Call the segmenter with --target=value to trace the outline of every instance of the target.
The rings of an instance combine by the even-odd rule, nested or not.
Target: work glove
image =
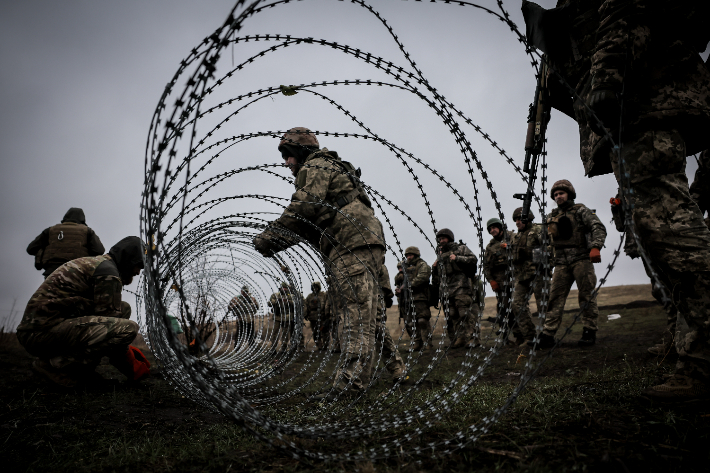
[[[610,89],[600,88],[592,92],[587,101],[588,106],[602,123],[603,127],[600,127],[596,119],[587,111],[588,123],[593,132],[600,136],[607,134],[605,129],[609,129],[612,134],[618,129],[621,110],[618,98],[616,92]]]
[[[592,263],[601,263],[601,257],[600,250],[597,248],[593,248],[590,252],[590,259]]]
[[[500,290],[500,288],[497,282],[493,280],[489,281],[490,284],[492,289],[496,292],[499,292]]]
[[[386,309],[387,308],[391,308],[393,304],[393,298],[391,297],[385,297],[384,300]]]
[[[507,249],[508,246],[507,243],[501,243],[501,248],[506,249]]]
[[[272,242],[268,239],[259,235],[254,237],[253,241],[254,247],[259,253],[266,257],[272,257],[275,253]]]
[[[610,201],[609,201],[612,206],[617,206],[621,205],[621,200],[617,198],[611,198]]]

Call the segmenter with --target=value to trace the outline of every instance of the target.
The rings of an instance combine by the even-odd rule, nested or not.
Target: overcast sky
[[[7,315],[15,299],[20,312],[43,278],[24,248],[47,226],[58,223],[68,207],[80,207],[107,249],[124,236],[138,234],[145,150],[150,120],[163,90],[185,56],[225,20],[233,1],[44,1],[0,2],[0,202],[0,266],[0,315]],[[371,3],[389,23],[429,82],[521,164],[527,111],[535,85],[534,73],[520,43],[503,23],[477,9],[437,3],[391,0],[378,0]],[[373,86],[330,86],[316,90],[335,100],[379,135],[427,162],[451,182],[473,207],[474,190],[456,144],[435,112],[410,93]],[[381,22],[360,6],[334,0],[308,0],[280,6],[248,18],[240,35],[267,33],[321,38],[367,51],[403,66],[408,65]],[[350,79],[394,80],[363,62],[324,46],[300,45],[279,50],[258,61],[220,88],[217,95],[222,100],[270,86]],[[549,181],[567,178],[575,184],[579,201],[596,210],[610,233],[597,274],[607,265],[620,238],[610,221],[609,199],[617,192],[613,175],[585,179],[578,151],[579,140],[575,122],[554,112],[549,128]],[[266,99],[231,122],[224,136],[300,126],[331,132],[362,132],[350,119],[324,101],[304,92],[295,96]],[[431,236],[432,230],[422,198],[402,165],[383,147],[357,140],[321,138],[321,143],[362,168],[364,181],[400,205]],[[470,219],[451,192],[421,167],[412,164],[430,199],[438,227],[449,227],[477,253],[479,245]],[[508,218],[519,204],[511,195],[525,190],[518,176],[471,127],[462,126],[493,182]],[[260,138],[232,151],[206,171],[206,177],[236,167],[279,162],[274,139]],[[220,196],[250,192],[290,198],[293,188],[283,181],[265,177],[234,182],[218,190]],[[610,285],[647,283],[641,263],[623,257],[609,279]],[[418,245],[429,262],[434,254],[424,238],[409,226],[406,219],[388,211],[403,246]],[[227,49],[218,66],[217,75],[272,44],[250,42]],[[493,203],[479,175],[477,181],[483,220],[495,216]],[[504,2],[516,23],[524,31],[519,0]],[[264,208],[262,203],[243,200],[233,205],[241,212]],[[542,6],[553,7],[555,0],[541,0]],[[495,1],[486,0],[481,3],[495,10]],[[395,259],[388,258],[391,273]]]

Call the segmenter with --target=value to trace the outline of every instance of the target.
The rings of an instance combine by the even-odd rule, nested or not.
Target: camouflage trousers
[[[380,359],[385,363],[385,367],[390,374],[397,377],[404,371],[405,366],[402,358],[381,315],[378,315],[376,320],[375,341],[369,361],[367,361],[363,370],[363,379],[370,380],[372,369]]]
[[[544,324],[544,331],[546,335],[554,336],[561,324],[566,301],[572,286],[576,281],[578,289],[578,300],[580,308],[587,307],[582,312],[583,327],[597,332],[598,309],[596,299],[591,299],[597,281],[593,265],[589,259],[584,259],[567,265],[555,265],[550,288],[549,309]]]
[[[336,373],[334,387],[339,390],[346,390],[352,388],[363,391],[368,380],[364,373],[364,369],[374,346],[378,305],[378,298],[380,291],[377,279],[382,260],[383,250],[379,247],[362,247],[354,250],[346,255],[335,260],[333,267],[334,275],[337,279],[339,292],[337,297],[341,298],[335,305],[337,315],[342,317],[341,341],[341,348],[345,354],[343,363]]]
[[[529,307],[529,295],[534,294],[539,314],[541,312],[540,304],[542,300],[542,285],[539,281],[539,278],[534,278],[523,281],[517,280],[515,284],[511,312],[511,320],[509,322],[509,328],[517,339],[522,340],[532,340],[536,334],[535,325]]]
[[[56,369],[69,369],[82,367],[93,368],[99,364],[102,357],[107,356],[111,358],[122,357],[126,352],[129,346],[137,336],[138,326],[136,322],[129,320],[131,309],[127,303],[121,301],[122,318],[112,317],[88,316],[66,319],[46,330],[29,332],[25,331],[18,332],[17,337],[24,348],[31,354],[47,361]]]
[[[679,355],[677,371],[690,377],[710,381],[710,232],[706,226],[699,208],[691,199],[685,172],[686,162],[686,151],[684,139],[676,130],[651,130],[625,136],[621,151],[633,190],[633,219],[640,242],[649,257],[663,284],[677,295],[678,325],[685,328],[676,335],[676,345]],[[620,183],[620,164],[614,155],[612,162],[615,174]]]
[[[431,331],[430,321],[431,313],[428,301],[416,300],[414,302],[414,310],[412,311],[411,306],[405,306],[405,312],[404,316],[405,326],[407,332],[413,342],[424,342],[429,339]]]
[[[317,348],[321,350],[326,348],[330,341],[330,335],[332,328],[332,320],[329,318],[325,319],[321,318],[309,320],[314,342]]]
[[[448,303],[449,313],[447,319],[447,333],[449,340],[453,343],[459,338],[463,338],[467,341],[473,337],[474,333],[474,327],[477,321],[472,309],[473,299],[469,293],[462,291],[448,297]]]

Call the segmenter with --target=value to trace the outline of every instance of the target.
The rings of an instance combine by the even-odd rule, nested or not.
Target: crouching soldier
[[[103,356],[107,356],[111,364],[131,380],[136,380],[148,372],[149,364],[138,350],[129,346],[138,333],[138,324],[130,320],[131,307],[121,300],[122,287],[131,283],[143,267],[144,245],[138,237],[126,237],[111,248],[107,255],[78,258],[65,263],[49,275],[28,302],[23,318],[17,329],[18,340],[27,351],[38,359],[33,362],[33,369],[58,384],[67,387],[101,378],[95,371]]]

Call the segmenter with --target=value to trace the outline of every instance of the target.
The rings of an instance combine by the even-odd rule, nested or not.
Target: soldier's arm
[[[102,243],[99,238],[93,230],[89,228],[88,246],[87,244],[88,251],[90,256],[96,256],[101,255],[105,253],[105,249]]]
[[[121,299],[122,283],[120,277],[112,275],[102,275],[93,277],[94,295],[94,304],[95,306],[94,315],[106,317],[121,317]]]
[[[584,207],[581,211],[582,220],[585,226],[591,230],[591,246],[600,250],[604,245],[607,233],[604,225],[595,213],[594,213],[588,208]]]
[[[475,268],[473,270],[474,272],[477,265],[477,258],[471,251],[468,247],[464,245],[460,245],[456,250],[456,263],[460,265],[471,265]]]
[[[27,253],[34,256],[40,251],[48,245],[49,241],[49,227],[48,229],[43,230],[40,235],[35,238],[27,247]]]
[[[319,167],[309,167],[305,164],[300,170],[297,177],[297,182],[304,182],[304,185],[295,192],[292,196],[291,202],[278,219],[274,223],[282,226],[302,236],[304,224],[296,215],[311,221],[313,221],[317,215],[322,209],[332,177],[332,170]]]
[[[483,273],[485,278],[489,280],[493,279],[492,278],[492,271],[490,265],[492,250],[489,246],[484,253],[483,266]]]
[[[421,263],[417,267],[417,271],[412,279],[411,279],[410,283],[412,287],[417,287],[421,286],[426,285],[428,286],[432,271],[428,264],[425,261],[421,260]]]

